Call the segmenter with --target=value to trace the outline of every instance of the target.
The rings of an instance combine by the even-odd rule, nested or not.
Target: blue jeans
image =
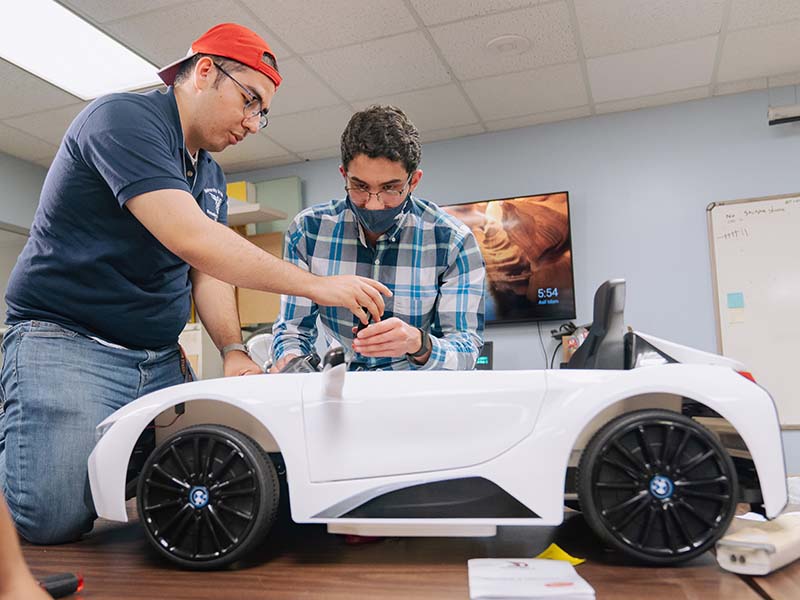
[[[82,335],[51,323],[27,321],[15,325],[7,331],[3,340],[3,363],[0,377],[0,458],[0,483],[19,533],[30,542],[42,544],[60,543],[75,540],[92,528],[95,517],[88,480],[87,461],[95,443],[95,426],[116,410],[140,396],[184,381],[180,365],[180,352],[177,344],[155,350],[131,350],[111,348]]]

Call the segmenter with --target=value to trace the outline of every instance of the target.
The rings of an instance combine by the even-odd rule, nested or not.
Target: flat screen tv
[[[477,239],[486,264],[487,275],[486,324],[525,321],[566,320],[575,318],[574,286],[568,192],[557,193],[480,201],[441,207],[447,212],[469,226]]]

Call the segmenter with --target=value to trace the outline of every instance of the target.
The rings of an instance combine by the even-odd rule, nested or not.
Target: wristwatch
[[[406,355],[408,359],[416,363],[415,359],[423,357],[430,350],[432,346],[430,338],[426,332],[419,328],[417,328],[421,335],[421,347],[417,352],[413,353],[407,353]]]
[[[245,353],[249,358],[250,354],[246,346],[242,343],[233,343],[225,346],[221,349],[220,354],[223,360],[227,354],[233,351],[240,351]]]

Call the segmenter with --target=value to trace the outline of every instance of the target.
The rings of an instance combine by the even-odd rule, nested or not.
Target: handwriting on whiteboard
[[[745,227],[740,227],[729,231],[716,235],[716,240],[739,240],[749,238],[750,234],[749,230]]]

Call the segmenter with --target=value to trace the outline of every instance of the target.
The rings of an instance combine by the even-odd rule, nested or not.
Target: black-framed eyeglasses
[[[220,65],[215,62],[214,64],[217,69],[230,79],[245,93],[247,100],[243,108],[243,114],[245,119],[250,119],[258,116],[259,129],[265,128],[268,124],[268,108],[263,108],[262,100],[230,74]]]
[[[393,186],[388,186],[378,192],[373,192],[369,191],[369,186],[362,182],[353,182],[348,174],[348,185],[344,188],[352,200],[360,204],[364,204],[368,203],[371,196],[375,195],[377,201],[385,206],[387,203],[391,205],[403,195],[413,176],[413,172],[401,187]],[[383,202],[380,196],[384,197]]]

